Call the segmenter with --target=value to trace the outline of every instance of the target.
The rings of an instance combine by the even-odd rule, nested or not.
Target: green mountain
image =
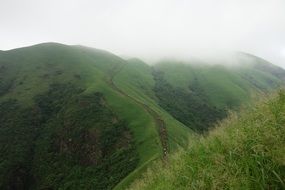
[[[199,64],[192,62],[163,61],[151,66],[137,59],[125,60],[115,55],[105,51],[79,46],[70,46],[53,43],[46,43],[33,46],[0,52],[0,185],[2,189],[124,189],[145,170],[151,161],[160,158],[167,160],[168,154],[187,146],[189,139],[195,139],[199,133],[205,132],[218,121],[226,117],[228,109],[238,109],[242,105],[247,105],[258,95],[270,92],[280,87],[285,76],[285,71],[257,57],[243,53],[236,54],[240,63],[233,67],[229,67],[218,64]]]
[[[198,140],[192,140],[189,148],[171,156],[168,162],[169,166],[165,167],[165,163],[156,163],[151,166],[147,173],[141,178],[134,182],[129,189],[135,190],[154,189],[232,189],[285,189],[285,161],[284,157],[285,153],[285,140],[284,136],[285,130],[284,123],[285,125],[285,93],[281,91],[277,97],[272,98],[249,109],[242,111],[239,115],[233,114],[228,118],[219,124],[217,128],[211,131],[207,137],[203,137]]]
[[[228,109],[238,109],[241,104],[249,104],[253,98],[262,94],[267,93],[283,85],[283,81],[285,74],[284,70],[260,58],[244,53],[238,53],[236,59],[239,62],[232,66],[227,66],[219,64],[214,64],[196,61],[188,62],[182,62],[170,60],[160,62],[151,67],[138,60],[129,60],[130,64],[126,65],[116,77],[117,86],[127,91],[132,91],[137,98],[146,97],[150,98],[149,102],[153,101],[180,122],[198,132],[206,130],[216,121],[225,117]]]

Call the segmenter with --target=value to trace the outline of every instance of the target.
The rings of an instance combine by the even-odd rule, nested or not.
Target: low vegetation
[[[35,97],[35,103],[34,107],[27,109],[22,108],[16,100],[11,100],[1,103],[0,108],[1,119],[0,148],[1,160],[0,177],[1,175],[0,185],[1,189],[88,189],[92,188],[101,189],[111,189],[130,172],[136,168],[139,160],[134,143],[132,134],[128,128],[128,124],[118,119],[116,115],[109,109],[101,93],[95,93],[88,95],[81,95],[82,90],[70,84],[53,84],[47,93]]]
[[[171,60],[153,65],[149,65],[137,59],[125,60],[109,52],[81,46],[70,46],[54,43],[47,43],[1,52],[0,57],[0,189],[124,189],[145,170],[152,161],[160,158],[164,155],[163,147],[167,142],[169,155],[175,152],[180,148],[186,148],[189,137],[193,139],[200,135],[194,132],[205,132],[219,120],[225,117],[228,109],[238,109],[240,105],[250,103],[253,95],[257,96],[277,89],[284,83],[285,71],[257,57],[250,55],[241,55],[248,57],[238,67],[230,68],[222,65],[202,64],[183,63]],[[162,134],[158,123],[165,124]],[[167,140],[161,142],[161,133]],[[152,114],[147,110],[153,110],[157,115]]]
[[[146,172],[142,178],[133,183],[130,189],[203,189],[285,189],[285,161],[284,157],[285,153],[285,96],[284,92],[280,92],[278,96],[249,110],[245,111],[238,115],[233,114],[218,125],[216,129],[210,131],[208,136],[203,138],[196,142],[192,142],[188,150],[178,153],[170,158],[168,164],[160,163],[156,163]]]
[[[155,71],[153,72],[155,83],[154,92],[158,99],[158,104],[168,112],[176,119],[192,129],[197,132],[202,132],[206,130],[210,127],[216,122],[226,116],[226,110],[222,109],[218,109],[217,107],[211,105],[206,95],[203,91],[203,88],[199,85],[199,81],[194,79],[192,83],[190,84],[188,89],[184,89],[179,87],[174,87],[167,82],[164,78],[164,73],[160,71]]]

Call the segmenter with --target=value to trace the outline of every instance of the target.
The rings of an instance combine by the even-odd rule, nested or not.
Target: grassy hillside
[[[197,61],[187,62],[167,61],[163,61],[154,66],[156,69],[164,73],[165,80],[175,87],[183,88],[189,89],[193,83],[198,83],[205,92],[211,103],[212,104],[218,107],[234,107],[242,102],[249,101],[253,91],[261,91],[266,92],[276,88],[278,85],[282,84],[285,74],[284,69],[273,65],[270,63],[262,59],[249,54],[238,53],[235,58],[236,64],[231,66],[231,62],[226,60],[220,63],[202,62]]]
[[[114,79],[115,84],[123,90],[129,92],[131,96],[145,103],[154,109],[161,111],[164,118],[173,117],[180,122],[194,130],[200,132],[205,131],[220,119],[226,117],[228,109],[237,109],[242,105],[249,105],[252,99],[261,94],[267,93],[282,86],[285,73],[283,69],[276,67],[260,58],[248,54],[238,53],[236,59],[237,63],[232,66],[225,66],[223,62],[219,63],[192,62],[164,61],[158,63],[153,66],[150,66],[137,59],[129,60],[121,69]],[[180,123],[173,123],[174,127]],[[185,133],[181,130],[181,134]]]
[[[156,123],[152,116],[139,105],[112,88],[109,81],[114,73],[125,61],[119,57],[103,51],[77,46],[67,46],[60,44],[48,43],[4,52],[0,55],[1,78],[0,82],[1,95],[0,100],[2,113],[7,109],[12,109],[9,115],[1,118],[4,125],[1,137],[1,168],[0,172],[3,177],[0,186],[9,188],[8,184],[19,178],[19,186],[31,186],[48,188],[71,187],[88,187],[92,184],[99,189],[109,189],[135,168],[128,163],[123,161],[120,156],[125,148],[118,145],[108,154],[100,164],[102,168],[101,176],[107,168],[103,168],[103,163],[116,162],[123,165],[114,165],[114,173],[105,180],[99,180],[97,165],[92,162],[85,163],[80,161],[88,153],[82,154],[77,153],[77,159],[69,160],[70,155],[75,152],[67,145],[67,151],[59,152],[55,149],[45,149],[49,147],[58,146],[63,143],[53,136],[58,136],[61,132],[68,129],[71,133],[63,134],[61,138],[73,141],[79,149],[84,143],[84,136],[90,136],[93,143],[87,146],[103,147],[97,151],[92,154],[101,154],[105,146],[100,144],[104,143],[103,139],[93,141],[103,135],[101,127],[110,125],[110,137],[112,141],[118,127],[116,122],[124,122],[122,136],[117,138],[123,144],[125,131],[130,133],[128,142],[135,151],[134,157],[136,161],[135,167],[139,167],[149,161],[162,155],[162,149]],[[80,114],[84,114],[86,110],[80,108],[80,104],[76,103],[75,99],[83,99],[94,95],[100,93],[105,103],[98,101],[94,103],[95,107],[100,105],[104,107],[96,113],[91,112],[89,116],[84,117],[87,123],[80,118]],[[18,139],[15,143],[7,146],[8,141],[12,137]],[[24,115],[26,109],[30,110],[26,121],[25,116],[15,117],[19,114]],[[65,86],[68,91],[70,85],[76,90],[64,94]],[[57,170],[55,169],[60,162],[68,163]],[[88,177],[78,185],[78,181],[85,175],[91,175]],[[73,117],[79,121],[64,124]],[[31,140],[25,143],[20,139],[24,137]],[[108,119],[101,121],[92,119],[93,117]],[[31,175],[37,174],[37,179],[33,179]],[[93,149],[87,148],[87,152],[92,153]],[[75,134],[80,138],[74,142]],[[50,159],[46,159],[47,154],[51,154]],[[52,154],[60,154],[53,158]],[[38,102],[38,97],[44,97]],[[17,128],[16,135],[13,127]],[[23,174],[18,175],[19,169]],[[54,163],[50,169],[50,162]],[[6,175],[8,170],[12,174]],[[55,96],[49,95],[56,92]],[[118,119],[113,119],[112,114]],[[109,110],[110,114],[103,110]],[[33,184],[35,180],[39,184]],[[87,105],[91,104],[88,99]],[[20,154],[17,158],[13,156]],[[54,89],[54,85],[59,88]],[[77,128],[82,126],[82,130]],[[113,179],[108,182],[108,178]],[[17,120],[18,124],[14,124]]]
[[[169,133],[170,146],[176,146],[180,144],[182,147],[186,145],[188,137],[192,133],[184,125],[177,121],[157,104],[157,98],[154,91],[155,83],[154,78],[152,74],[152,67],[141,61],[137,59],[128,60],[128,63],[124,65],[118,74],[114,78],[114,82],[119,88],[128,93],[128,94],[157,112],[166,122]]]
[[[203,65],[199,67],[197,64],[189,63],[165,62],[157,64],[152,67],[137,59],[131,59],[121,69],[114,79],[114,81],[118,87],[129,93],[129,95],[145,103],[153,109],[158,111],[165,121],[170,121],[167,128],[170,146],[176,146],[185,147],[186,140],[189,135],[185,129],[184,124],[197,131],[203,131],[214,125],[218,120],[226,117],[228,109],[237,109],[243,104],[250,104],[251,100],[256,99],[252,96],[257,96],[268,92],[279,87],[283,84],[282,79],[285,73],[283,69],[276,67],[275,71],[279,69],[279,76],[275,77],[275,73],[269,72],[265,70],[261,71],[255,68],[259,63],[264,65],[264,61],[255,57],[256,62],[248,61],[251,57],[245,60],[241,60],[239,64],[245,64],[234,68],[229,68],[222,65]],[[140,172],[126,178],[127,183],[124,181],[118,185],[119,189],[126,187],[131,180],[140,174]],[[162,79],[157,80],[157,73],[162,74]],[[195,135],[190,134],[190,139],[196,139]],[[266,65],[273,66],[267,62]],[[170,118],[175,117],[177,121]],[[182,126],[177,129],[176,126]]]
[[[169,154],[187,146],[189,138],[194,139],[198,136],[194,131],[204,132],[217,121],[225,117],[228,108],[236,109],[242,104],[250,102],[251,97],[277,88],[281,85],[285,71],[265,61],[255,57],[256,62],[252,61],[243,67],[229,68],[218,65],[207,65],[197,66],[187,63],[165,62],[151,66],[137,59],[125,60],[106,51],[79,46],[70,46],[54,43],[46,43],[33,46],[0,52],[0,111],[1,115],[0,140],[0,188],[63,189],[88,189],[92,188],[101,189],[124,189],[145,170],[152,161],[161,158],[166,160]]]
[[[216,129],[212,130],[207,137],[203,138],[196,142],[191,141],[190,147],[186,150],[176,154],[171,157],[167,165],[163,163],[156,163],[144,174],[143,178],[138,180],[132,185],[130,189],[223,189],[285,189],[285,162],[284,158],[285,152],[285,140],[284,136],[285,132],[285,117],[285,96],[284,92],[280,92],[278,97],[272,99],[239,114],[240,115],[233,114],[228,118],[219,124]]]
[[[154,117],[160,120],[164,121],[164,126],[166,131],[167,139],[167,147],[163,148],[165,152],[172,152],[178,148],[178,147],[182,148],[186,147],[189,137],[193,138],[196,135],[184,125],[176,120],[168,113],[160,107],[158,105],[156,102],[156,98],[153,91],[154,85],[154,81],[152,73],[152,68],[148,65],[141,61],[137,59],[130,59],[125,65],[121,67],[119,72],[115,76],[113,80],[117,87],[126,93],[129,98],[139,103],[143,107],[147,108],[146,111],[148,110]],[[124,189],[136,178],[146,169],[148,163],[139,167],[120,183],[114,189]],[[160,134],[161,137],[164,134]]]
[[[233,66],[226,66],[219,64],[211,64],[205,63],[164,61],[159,63],[154,66],[156,79],[156,85],[155,92],[158,99],[158,104],[178,120],[195,130],[200,131],[208,128],[218,119],[224,118],[228,109],[238,109],[240,105],[250,104],[251,100],[255,97],[261,94],[267,93],[283,85],[283,80],[285,75],[285,71],[281,68],[275,67],[275,69],[266,69],[267,67],[272,68],[271,64],[259,58],[248,55],[242,55],[241,60]],[[278,69],[278,75],[276,73]]]

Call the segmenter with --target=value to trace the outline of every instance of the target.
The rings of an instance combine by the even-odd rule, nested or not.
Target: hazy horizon
[[[136,57],[148,61],[160,59],[166,57],[198,57],[225,52],[241,51],[253,54],[285,68],[285,1],[281,0],[202,0],[198,1],[190,0],[158,0],[154,1],[148,0],[124,0],[120,1],[110,0],[101,1],[93,0],[64,0],[60,1],[52,0],[48,1],[38,0],[0,0],[0,49],[5,50],[47,42],[56,42],[71,45],[82,45],[106,50],[121,56]]]

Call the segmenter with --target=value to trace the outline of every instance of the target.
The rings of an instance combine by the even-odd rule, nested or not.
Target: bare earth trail
[[[127,94],[119,88],[117,87],[113,81],[115,75],[121,71],[125,65],[125,64],[118,68],[114,68],[110,75],[110,77],[107,81],[107,82],[111,87],[122,95],[131,99],[139,105],[150,114],[153,118],[155,122],[158,129],[159,137],[160,135],[160,140],[163,150],[163,158],[165,161],[169,152],[168,136],[166,126],[164,121],[159,115],[159,114],[147,105],[141,102],[135,98]]]

